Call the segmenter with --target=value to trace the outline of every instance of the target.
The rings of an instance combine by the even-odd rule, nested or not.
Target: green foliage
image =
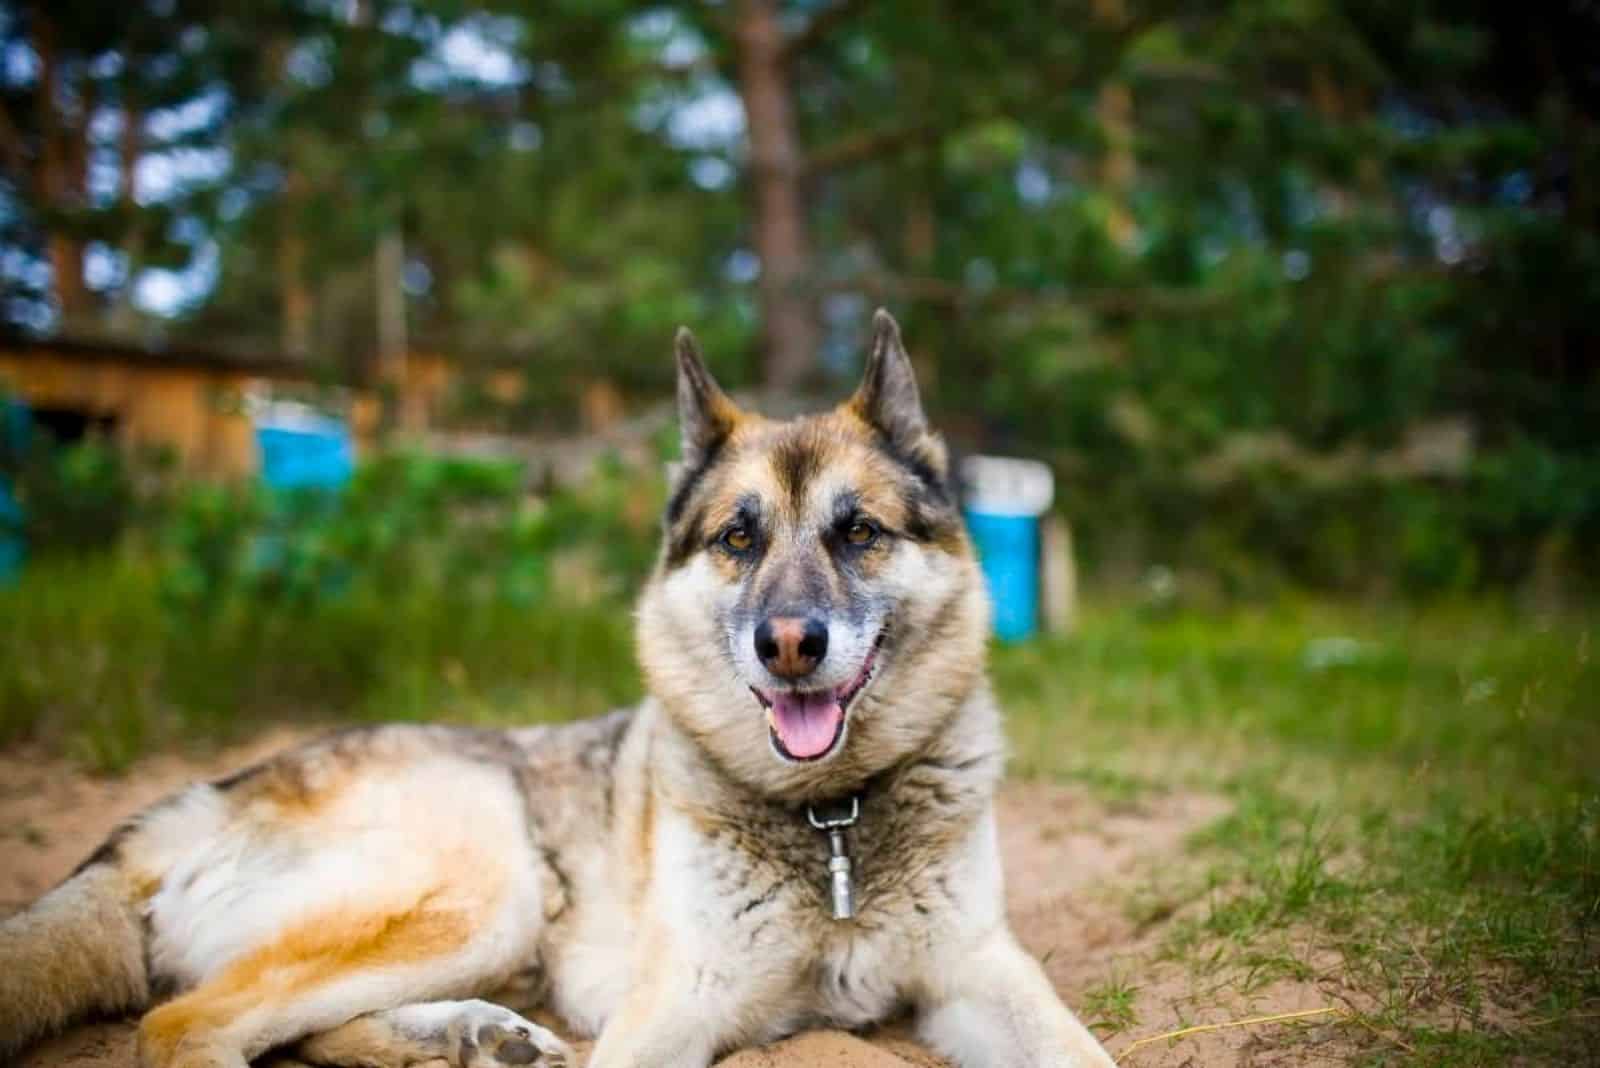
[[[0,645],[0,740],[45,735],[82,757],[93,768],[119,769],[153,743],[160,732],[162,699],[156,667],[170,640],[168,624],[158,609],[157,593],[150,569],[122,560],[100,559],[91,567],[82,560],[48,559],[31,562],[16,585],[0,590],[0,617],[7,637]]]
[[[0,477],[8,486],[20,514],[1,520],[17,536],[40,551],[78,555],[114,545],[136,521],[144,504],[136,490],[133,468],[139,464],[111,443],[93,438],[65,447],[41,437],[9,448],[0,443]]]
[[[517,465],[394,453],[365,464],[341,494],[272,492],[255,486],[189,488],[113,553],[30,566],[14,589],[0,591],[0,616],[13,636],[0,654],[0,740],[39,735],[65,740],[97,766],[116,768],[161,739],[226,733],[268,717],[330,717],[510,719],[564,717],[600,711],[636,694],[627,599],[653,559],[660,486],[613,463],[602,464],[582,489],[529,498]]]
[[[360,378],[377,343],[375,247],[392,236],[404,244],[404,323],[414,348],[528,374],[519,401],[489,406],[469,380],[449,416],[514,432],[571,428],[584,385],[601,376],[633,401],[669,393],[668,338],[677,322],[694,323],[720,373],[737,385],[756,379],[761,235],[782,231],[823,334],[814,378],[840,388],[859,365],[861,332],[874,301],[896,306],[937,414],[963,447],[1049,457],[1092,560],[1215,572],[1233,589],[1295,581],[1336,588],[1451,590],[1596,575],[1600,525],[1592,458],[1600,415],[1600,330],[1586,310],[1600,304],[1600,99],[1590,75],[1600,24],[1582,3],[1522,18],[1483,0],[1159,3],[782,2],[773,12],[790,40],[771,82],[795,128],[787,175],[802,218],[773,218],[770,197],[749,197],[756,164],[740,109],[752,81],[740,46],[763,5],[421,3],[134,4],[106,19],[37,4],[0,17],[0,42],[17,58],[0,75],[20,178],[0,185],[1,319],[25,329],[91,328],[274,348],[302,344],[331,377]],[[1318,462],[1359,451],[1366,459],[1335,480],[1262,464],[1220,487],[1195,475],[1250,437],[1272,434]],[[1442,419],[1469,428],[1471,461],[1462,472],[1374,477],[1374,458]],[[132,297],[146,269],[186,267],[195,286],[178,308],[142,314]],[[101,243],[95,292],[52,311],[49,264],[80,262],[89,241]],[[50,159],[100,159],[93,187],[61,189]],[[154,173],[197,172],[126,197],[135,155]],[[125,114],[143,121],[143,141],[117,159],[110,138]],[[60,100],[41,104],[44,39],[53,41]]]
[[[335,601],[353,590],[392,590],[419,584],[473,592],[530,606],[551,596],[551,564],[564,553],[593,547],[603,592],[612,597],[636,585],[652,559],[654,530],[640,505],[640,481],[611,460],[578,492],[560,491],[539,499],[527,497],[520,465],[397,453],[362,464],[351,484],[339,492],[270,490],[260,486],[195,488],[179,500],[161,535],[170,559],[166,590],[170,599],[197,613],[219,612],[236,600],[258,611],[296,611]]]

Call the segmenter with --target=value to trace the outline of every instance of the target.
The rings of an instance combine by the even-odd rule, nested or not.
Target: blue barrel
[[[977,550],[994,608],[994,629],[997,636],[1006,641],[1022,640],[1034,635],[1038,625],[1038,600],[1039,519],[1035,516],[988,513],[969,509],[964,513],[968,528]]]
[[[260,469],[263,482],[275,488],[338,488],[350,481],[354,468],[354,450],[350,433],[345,423],[333,418],[300,416],[292,419],[263,419],[256,422],[256,437],[261,460]]]
[[[22,511],[4,478],[0,476],[0,586],[10,585],[20,572],[26,555],[26,545],[22,533]]]
[[[26,555],[26,543],[23,532],[23,511],[4,475],[0,475],[0,586],[9,585],[21,571]],[[15,460],[23,456],[29,445],[31,421],[28,409],[18,400],[0,395],[0,456]]]

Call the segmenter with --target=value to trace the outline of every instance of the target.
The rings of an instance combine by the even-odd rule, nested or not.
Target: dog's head
[[[981,680],[989,609],[949,480],[944,445],[927,427],[912,370],[893,318],[880,310],[863,382],[850,399],[828,412],[779,423],[743,411],[713,382],[688,331],[678,335],[678,397],[684,455],[667,510],[661,559],[639,605],[638,636],[643,668],[669,715],[723,768],[748,785],[777,796],[798,796],[865,778],[925,746]]]

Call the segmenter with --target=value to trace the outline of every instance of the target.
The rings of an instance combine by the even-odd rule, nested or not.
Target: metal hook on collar
[[[820,816],[815,806],[808,806],[807,813],[808,820],[813,827],[828,834],[830,850],[829,870],[832,917],[837,920],[848,920],[855,916],[855,907],[852,879],[852,863],[849,856],[845,832],[859,821],[860,797],[853,795],[850,799],[849,814],[826,812]]]
[[[848,828],[858,823],[860,811],[860,795],[852,795],[849,799],[849,811],[847,815],[826,811],[819,817],[816,805],[808,805],[807,812],[808,820],[814,828],[824,831],[830,831],[836,828]]]

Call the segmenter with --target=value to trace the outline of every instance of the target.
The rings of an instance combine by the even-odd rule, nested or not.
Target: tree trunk
[[[375,255],[375,273],[378,355],[378,382],[394,390],[399,403],[398,420],[401,429],[410,432],[426,429],[427,409],[416,401],[419,392],[411,388],[408,360],[409,348],[403,280],[405,253],[404,238],[398,224],[390,224],[379,235]]]
[[[47,224],[47,253],[51,265],[54,290],[62,323],[69,327],[82,319],[90,309],[89,293],[83,279],[83,244],[62,221],[62,216],[72,214],[80,205],[82,186],[74,189],[73,177],[77,155],[71,142],[75,127],[60,112],[59,67],[55,29],[42,6],[34,10],[35,44],[39,62],[39,87],[36,99],[41,149],[38,177],[38,190],[42,206],[54,216]],[[80,131],[86,133],[87,115]]]
[[[277,260],[281,321],[281,344],[286,353],[293,356],[307,356],[311,349],[313,298],[306,280],[306,242],[300,231],[301,183],[292,170],[285,184],[285,195],[279,206],[279,226]]]
[[[1117,246],[1125,250],[1133,247],[1138,238],[1138,227],[1131,209],[1131,191],[1136,175],[1136,161],[1133,149],[1132,115],[1133,101],[1131,89],[1123,82],[1111,82],[1101,87],[1097,103],[1097,113],[1106,142],[1106,153],[1102,160],[1100,178],[1110,206],[1107,224],[1110,237]]]
[[[933,203],[928,191],[932,186],[933,175],[927,173],[921,186],[905,191],[905,209],[903,243],[908,275],[924,275],[929,273],[937,248],[937,222]]]
[[[406,371],[407,337],[405,299],[403,287],[404,255],[404,239],[398,227],[391,224],[379,234],[375,254],[376,332],[378,344],[379,379],[385,383],[398,384],[404,381]]]
[[[761,267],[759,291],[763,314],[764,377],[769,388],[791,388],[802,384],[816,372],[818,332],[808,287],[809,253],[802,197],[803,156],[796,129],[785,59],[785,43],[775,0],[744,0],[739,6],[735,29],[740,87],[749,132],[755,213],[754,236]]]
[[[143,263],[147,236],[145,221],[140,215],[136,195],[136,170],[142,147],[143,111],[130,101],[131,89],[124,85],[118,160],[119,173],[119,205],[124,236],[122,246],[126,264],[126,273],[110,315],[110,325],[114,332],[130,332],[136,324],[137,315],[133,301],[136,279]]]
[[[283,186],[276,205],[275,262],[279,308],[279,344],[289,356],[304,357],[311,353],[315,302],[308,278],[307,241],[302,231],[308,190],[306,180],[300,169],[303,155],[300,142],[303,135],[292,131],[283,139],[281,161],[284,173]],[[266,75],[282,89],[289,80],[288,62],[295,40],[286,34],[278,34],[270,39],[261,60]]]
[[[937,162],[933,154],[924,154],[909,172],[904,193],[904,212],[902,240],[906,275],[912,277],[929,277],[934,272],[938,235],[936,208],[931,192],[938,185]],[[938,396],[940,368],[935,351],[930,347],[916,351],[913,358],[923,398]],[[934,316],[949,317],[950,308],[916,307],[915,312],[919,319],[933,320]],[[896,313],[912,313],[912,308],[899,308]]]
[[[1346,119],[1345,102],[1338,81],[1326,62],[1313,64],[1309,73],[1309,93],[1313,109],[1321,120],[1330,126],[1337,126]],[[1319,183],[1320,199],[1324,209],[1335,219],[1343,220],[1349,217],[1353,209],[1353,199],[1350,191],[1338,182],[1326,178]],[[1368,169],[1372,160],[1367,156],[1357,168],[1358,176]]]
[[[1117,76],[1100,87],[1095,111],[1107,144],[1100,168],[1100,182],[1110,205],[1107,223],[1110,239],[1123,250],[1131,249],[1138,240],[1139,230],[1131,209],[1131,196],[1137,170],[1134,142],[1134,100],[1130,86]],[[1093,0],[1093,14],[1098,21],[1113,27],[1121,27],[1127,21],[1123,0]]]

